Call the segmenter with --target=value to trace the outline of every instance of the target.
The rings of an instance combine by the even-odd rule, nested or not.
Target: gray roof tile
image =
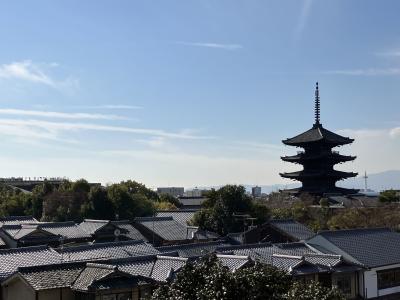
[[[173,241],[191,239],[190,231],[187,227],[176,221],[171,217],[143,217],[139,218],[135,218],[135,222],[143,226],[149,230],[149,231],[153,232],[159,236],[163,239],[169,241]]]
[[[189,258],[202,256],[210,253],[214,253],[218,247],[229,246],[231,245],[224,241],[216,241],[214,242],[194,243],[181,245],[167,246],[159,247],[155,249],[159,250],[162,254],[163,253],[177,252],[180,257],[184,257]]]
[[[160,252],[151,245],[143,241],[124,241],[122,242],[100,243],[88,245],[80,246],[66,247],[62,249],[59,248],[55,250],[62,254],[64,261],[79,261],[100,260],[116,258],[123,258],[132,256],[136,256],[153,254],[157,254]]]
[[[42,265],[54,263],[58,263],[61,261],[61,257],[55,250],[49,249],[45,246],[35,246],[33,247],[16,248],[12,249],[0,250],[0,280],[4,279],[16,271],[20,267],[24,267]]]
[[[188,225],[188,223],[193,217],[196,212],[196,210],[174,210],[172,211],[158,211],[156,215],[158,217],[171,217],[176,221],[184,225],[184,226]]]
[[[309,228],[302,224],[292,219],[276,219],[269,222],[271,226],[293,238],[299,240],[305,240],[313,236],[315,233],[309,229]]]
[[[349,230],[327,231],[320,232],[317,234],[323,237],[362,264],[369,267],[376,267],[400,263],[400,234],[385,228],[376,228],[374,229],[355,229]],[[311,238],[311,244],[313,241]]]

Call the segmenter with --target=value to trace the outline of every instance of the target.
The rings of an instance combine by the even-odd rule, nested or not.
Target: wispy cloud
[[[136,110],[143,109],[143,107],[142,106],[134,105],[116,104],[103,104],[99,105],[95,105],[79,106],[72,106],[75,108],[95,109],[102,109],[117,110],[121,109],[122,110]]]
[[[171,132],[158,129],[136,128],[130,127],[116,126],[104,125],[89,123],[79,123],[57,122],[38,120],[0,119],[0,125],[7,126],[18,126],[23,129],[28,128],[36,128],[54,134],[59,134],[60,132],[71,131],[77,131],[81,130],[92,131],[115,132],[135,134],[150,136],[161,137],[173,139],[195,140],[208,139],[216,139],[212,136],[204,136],[188,134],[183,131],[179,132]]]
[[[341,75],[358,76],[396,76],[400,75],[400,68],[370,68],[366,69],[360,69],[338,70],[334,70],[322,72],[325,74]]]
[[[20,61],[14,62],[7,64],[0,65],[0,78],[7,79],[14,79],[26,81],[34,83],[43,84],[55,88],[62,88],[67,87],[74,86],[78,85],[78,81],[72,78],[68,78],[60,81],[53,78],[46,71],[46,69],[57,67],[60,66],[56,63],[44,64],[45,63],[39,64],[34,63],[30,60]]]
[[[304,0],[303,3],[298,20],[294,29],[294,40],[296,41],[300,40],[301,37],[306,25],[308,19],[310,14],[312,4],[312,0]]]
[[[394,57],[400,57],[400,50],[393,50],[389,51],[381,52],[376,53],[377,56],[381,56]]]
[[[218,43],[198,42],[189,42],[179,41],[174,43],[185,46],[200,47],[210,48],[219,49],[232,51],[234,50],[238,50],[244,48],[242,45],[238,44],[230,44]]]
[[[11,109],[0,109],[0,115],[9,115],[28,116],[43,117],[50,118],[73,119],[82,119],[105,120],[117,120],[128,119],[125,117],[116,115],[108,114],[83,113],[75,113],[57,112],[53,111],[33,110]]]

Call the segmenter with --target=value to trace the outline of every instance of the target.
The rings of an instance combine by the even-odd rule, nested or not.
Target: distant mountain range
[[[400,189],[400,170],[390,170],[382,172],[371,174],[367,174],[367,185],[368,189],[379,191],[389,189]],[[364,189],[365,183],[364,174],[359,174],[359,176],[355,178],[345,180],[338,183],[339,186],[349,188]],[[298,183],[294,183],[292,184],[288,184],[260,185],[263,193],[269,193],[273,191],[277,191],[281,189],[294,188],[301,185]],[[251,191],[251,187],[256,186],[247,184],[243,186],[245,186],[248,191]]]
[[[400,170],[390,170],[382,172],[371,174],[367,174],[367,188],[375,191],[379,191],[389,189],[400,189]],[[355,178],[345,180],[338,183],[339,186],[349,188],[364,189],[365,184],[364,177],[363,179],[364,174],[359,174],[359,176]],[[259,185],[262,189],[262,193],[268,193],[282,189],[287,189],[294,188],[300,186],[300,183],[294,183],[288,184]],[[253,187],[257,185],[243,184],[248,192]],[[221,186],[214,186],[212,187],[198,187],[201,189],[219,188]]]

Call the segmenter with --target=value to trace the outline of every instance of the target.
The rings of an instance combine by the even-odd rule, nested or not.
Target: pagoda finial
[[[318,82],[316,82],[315,97],[315,124],[318,125],[320,124],[320,102],[319,91]]]

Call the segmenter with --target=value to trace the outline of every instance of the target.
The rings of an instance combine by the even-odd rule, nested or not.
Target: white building
[[[158,187],[157,189],[157,193],[160,194],[167,194],[176,197],[184,195],[184,187]]]
[[[355,289],[356,295],[360,296],[364,299],[380,298],[391,295],[392,299],[400,299],[400,234],[389,229],[381,228],[372,228],[370,229],[360,229],[329,231],[323,231],[308,240],[307,244],[320,250],[341,255],[345,259],[349,261],[363,266],[362,270],[357,272],[356,277],[349,276],[342,278],[341,285],[345,285]]]

